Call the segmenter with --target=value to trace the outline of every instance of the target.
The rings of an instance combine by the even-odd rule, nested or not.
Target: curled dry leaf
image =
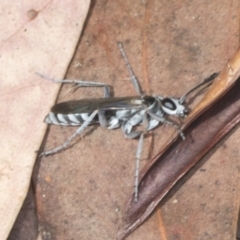
[[[235,82],[239,76],[240,74],[240,46],[238,50],[235,54],[232,59],[228,61],[228,62],[222,71],[220,75],[216,80],[210,87],[209,90],[205,96],[194,109],[188,117],[186,124],[184,128],[194,119],[198,116],[205,110],[208,108],[222,96],[228,91]]]
[[[239,48],[234,57],[229,61],[204,98],[190,115],[183,127],[184,132],[186,136],[185,142],[179,137],[177,137],[164,147],[162,151],[149,162],[142,171],[139,186],[139,198],[137,203],[135,203],[132,194],[127,202],[122,219],[122,225],[118,232],[117,239],[124,239],[133,231],[144,222],[163,198],[171,189],[178,180],[191,168],[224,136],[240,121],[240,94],[239,90],[240,86],[240,50]]]

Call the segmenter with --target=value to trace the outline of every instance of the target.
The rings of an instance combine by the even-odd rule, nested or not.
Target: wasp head
[[[168,98],[163,98],[160,100],[162,109],[166,114],[175,116],[179,116],[183,118],[187,116],[189,112],[189,109],[182,103],[180,103],[179,99],[175,98],[170,98],[166,97]]]

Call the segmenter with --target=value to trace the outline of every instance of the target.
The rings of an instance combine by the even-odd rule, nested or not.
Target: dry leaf
[[[46,81],[38,77],[35,72],[41,72],[51,76],[63,77],[74,52],[88,9],[89,1],[73,1],[69,2],[61,1],[54,1],[50,2],[44,1],[37,2],[27,1],[16,3],[4,1],[1,4],[1,45],[0,49],[1,79],[1,138],[0,142],[1,148],[1,158],[0,163],[1,173],[0,190],[1,194],[0,203],[0,217],[4,220],[0,232],[0,239],[6,239],[24,200],[27,193],[36,156],[36,151],[39,147],[46,127],[42,122],[45,114],[55,100],[59,85],[51,85]]]
[[[128,201],[123,217],[123,226],[119,233],[119,239],[123,239],[146,220],[166,194],[167,194],[181,177],[185,174],[220,140],[234,127],[240,122],[240,94],[239,90],[240,84],[240,80],[236,82],[240,75],[240,48],[231,61],[227,65],[220,75],[216,80],[206,96],[203,100],[205,107],[200,113],[201,115],[195,119],[193,114],[188,119],[184,129],[186,139],[184,142],[179,136],[164,148],[165,149],[152,159],[143,170],[139,186],[139,199],[137,203],[134,202],[133,194]],[[213,101],[216,103],[212,105]],[[195,113],[199,114],[197,110]],[[226,94],[221,97],[224,93]]]
[[[113,86],[115,96],[137,95],[130,82],[128,73],[117,46],[118,41],[122,41],[134,71],[138,77],[144,91],[157,95],[179,97],[212,73],[220,70],[235,51],[238,44],[238,9],[239,1],[234,0],[231,6],[225,1],[208,3],[196,1],[187,2],[177,1],[172,2],[168,1],[134,1],[124,2],[99,0],[92,3],[91,9],[85,29],[68,74],[67,78],[89,80],[106,83]],[[39,169],[37,192],[37,202],[39,207],[40,225],[41,229],[55,238],[64,239],[76,238],[87,239],[113,239],[116,234],[123,205],[128,194],[132,188],[134,180],[135,156],[137,141],[124,139],[121,130],[112,131],[97,127],[92,130],[91,126],[82,137],[76,140],[75,145],[58,154],[42,159]],[[216,174],[209,175],[211,169],[216,171],[216,166],[211,168],[212,159],[210,165],[196,184],[201,185],[207,175],[206,184],[208,188],[204,185],[201,193],[204,197],[198,198],[194,192],[186,198],[186,194],[178,198],[179,203],[171,207],[171,202],[164,205],[162,222],[167,228],[167,232],[176,234],[189,232],[189,223],[194,222],[188,216],[188,212],[195,216],[197,211],[187,209],[193,204],[201,205],[200,200],[209,203],[207,195],[211,190],[209,182],[215,182]],[[154,215],[128,238],[132,240],[160,239],[158,215]],[[76,129],[52,126],[44,149],[50,149],[63,143]],[[72,86],[64,86],[58,100],[61,101],[91,97],[102,97],[102,91],[97,89],[80,89],[73,93],[68,89]],[[153,155],[155,155],[174,131],[170,126],[160,126],[154,133]],[[198,237],[204,228],[214,235],[209,229],[204,217],[201,223],[190,229],[197,230]],[[146,164],[150,142],[148,137],[144,143],[143,159],[141,165]],[[230,173],[233,167],[221,162],[225,172]],[[226,204],[230,193],[220,200]],[[228,178],[228,182],[236,182],[236,178]],[[218,231],[223,222],[218,221],[214,226],[218,223]],[[207,213],[208,208],[197,212]],[[182,218],[187,224],[182,227]],[[217,208],[212,207],[212,211],[218,212]],[[192,106],[200,100],[196,98]],[[178,217],[180,211],[185,213]],[[187,237],[181,239],[192,239]]]

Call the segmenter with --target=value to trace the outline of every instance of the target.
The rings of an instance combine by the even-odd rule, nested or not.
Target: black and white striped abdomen
[[[50,112],[46,117],[44,121],[49,124],[60,125],[71,126],[75,126],[80,125],[88,118],[89,114],[90,113],[84,113],[66,114]],[[91,124],[98,123],[98,120],[94,120]]]

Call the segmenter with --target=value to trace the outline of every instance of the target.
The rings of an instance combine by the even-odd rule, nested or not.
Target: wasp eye
[[[162,105],[167,108],[171,110],[176,110],[176,108],[177,108],[175,103],[169,98],[164,98],[162,101]]]

